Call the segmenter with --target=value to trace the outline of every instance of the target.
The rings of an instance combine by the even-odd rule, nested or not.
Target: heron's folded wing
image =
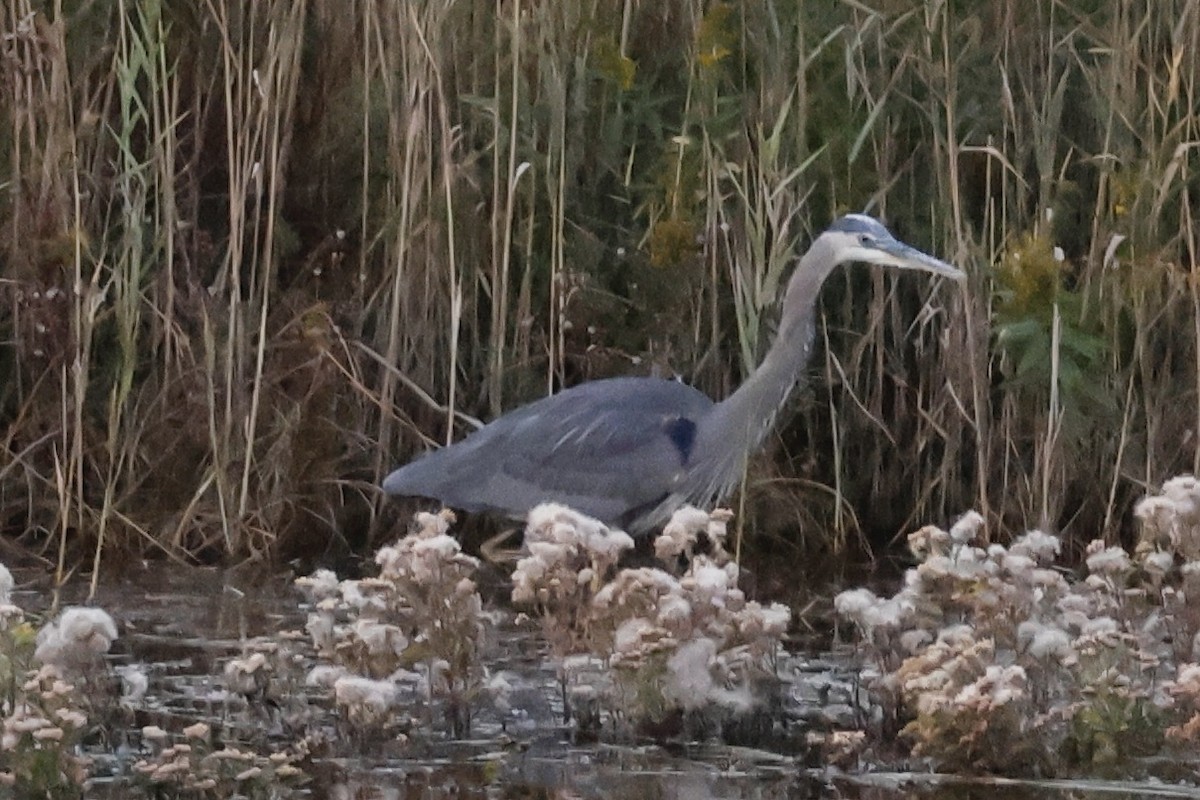
[[[508,433],[497,489],[503,484],[510,490],[523,483],[526,490],[582,498],[591,498],[624,512],[674,492],[685,478],[692,458],[697,419],[712,406],[708,398],[690,387],[671,381],[628,379],[587,384],[528,407]]]

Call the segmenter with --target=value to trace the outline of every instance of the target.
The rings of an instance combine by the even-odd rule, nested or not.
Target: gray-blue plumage
[[[854,234],[867,234],[879,238],[892,238],[890,233],[882,223],[873,217],[861,214],[848,214],[836,220],[827,228],[827,232],[838,232]]]
[[[521,519],[540,502],[558,502],[635,534],[645,533],[664,522],[683,503],[706,506],[720,500],[740,477],[746,459],[759,446],[796,383],[811,351],[814,306],[820,287],[835,265],[852,260],[927,271],[961,280],[962,272],[893,238],[881,223],[865,215],[842,216],[816,239],[795,270],[786,290],[778,335],[758,369],[727,399],[717,404],[697,390],[679,382],[654,378],[626,377],[589,382],[536,401],[504,415],[455,444],[426,455],[391,473],[382,484],[388,494],[428,497],[464,511],[486,511]]]
[[[516,518],[523,517],[534,504],[530,498],[564,503],[583,513],[622,527],[634,527],[639,514],[652,509],[678,490],[692,463],[696,424],[714,405],[706,395],[680,382],[655,378],[625,377],[587,382],[518,408],[449,447],[435,451],[390,474],[382,486],[388,493],[436,498],[447,506],[468,511],[490,511]]]

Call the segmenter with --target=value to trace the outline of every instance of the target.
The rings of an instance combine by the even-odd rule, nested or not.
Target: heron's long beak
[[[922,270],[960,281],[966,278],[965,273],[950,264],[942,261],[897,240],[893,239],[889,241],[877,241],[875,246],[889,257],[888,261],[898,268]]]

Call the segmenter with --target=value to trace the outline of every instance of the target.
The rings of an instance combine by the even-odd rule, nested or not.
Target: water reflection
[[[508,616],[496,637],[488,666],[511,673],[525,717],[502,726],[495,714],[480,713],[472,741],[456,742],[416,736],[410,744],[366,746],[339,736],[333,723],[326,721],[327,743],[304,767],[313,781],[293,796],[355,800],[432,800],[474,798],[493,800],[690,800],[826,798],[964,800],[1021,800],[1058,795],[1071,798],[1200,797],[1195,787],[1156,784],[972,782],[910,775],[843,775],[805,767],[801,754],[718,746],[651,747],[571,744],[562,728],[555,676],[532,626],[520,627]],[[191,569],[176,571],[158,567],[132,568],[103,586],[95,602],[110,612],[122,629],[113,656],[118,664],[145,663],[152,685],[134,726],[151,723],[176,731],[199,718],[275,746],[287,740],[287,726],[266,718],[251,724],[236,721],[222,702],[218,676],[225,661],[242,654],[247,639],[303,627],[304,617],[288,575],[269,577],[247,572]],[[794,685],[784,701],[795,705],[793,720],[818,719],[839,703],[852,707],[851,686],[835,657],[795,657],[790,668]],[[123,778],[130,755],[96,754],[116,778],[96,781],[87,796],[101,798],[137,797]],[[19,574],[16,602],[32,611],[45,608],[54,596],[44,574]],[[83,602],[87,587],[82,582],[62,590],[60,604]]]

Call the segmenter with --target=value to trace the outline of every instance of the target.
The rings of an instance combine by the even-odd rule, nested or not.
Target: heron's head
[[[828,240],[835,261],[839,263],[858,261],[906,269],[916,269],[959,280],[965,279],[965,274],[955,267],[920,251],[898,240],[877,219],[861,214],[848,214],[836,220],[819,238]]]

